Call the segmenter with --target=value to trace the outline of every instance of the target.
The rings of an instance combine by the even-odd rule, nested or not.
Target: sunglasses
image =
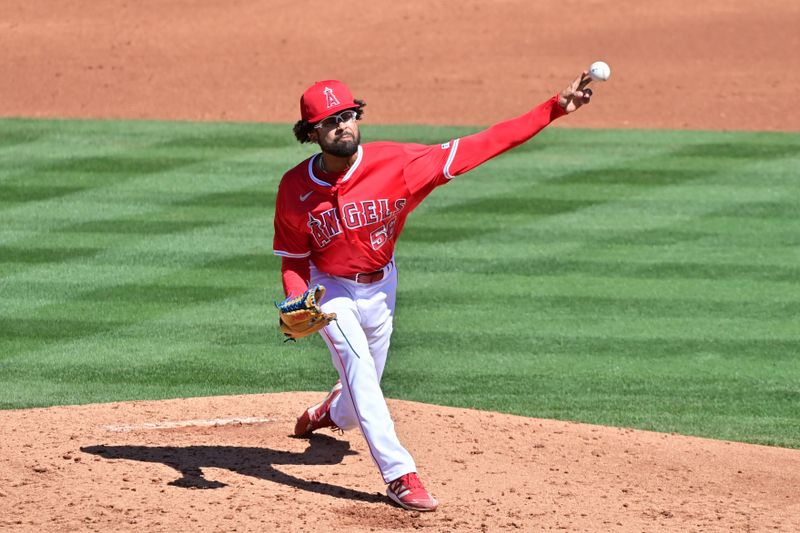
[[[315,129],[324,128],[334,128],[340,123],[347,123],[357,118],[357,111],[353,110],[346,110],[338,114],[327,117],[315,125],[314,126]]]

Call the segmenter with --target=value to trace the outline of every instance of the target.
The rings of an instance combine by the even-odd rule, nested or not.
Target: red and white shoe
[[[341,394],[342,386],[341,381],[337,382],[323,401],[307,409],[297,420],[294,431],[294,435],[298,437],[307,437],[314,431],[323,428],[337,428],[330,415],[330,408],[332,401]]]
[[[404,475],[388,484],[387,491],[387,496],[392,500],[405,509],[409,510],[426,512],[427,511],[435,511],[438,506],[438,501],[425,489],[416,473],[412,472]]]

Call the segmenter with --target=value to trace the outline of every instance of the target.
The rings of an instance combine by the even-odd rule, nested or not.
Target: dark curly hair
[[[309,138],[309,134],[314,130],[315,123],[311,123],[304,120],[299,120],[293,127],[293,131],[296,138],[301,144],[312,142]],[[361,120],[363,113],[363,109],[366,105],[365,100],[354,99],[354,102],[358,105],[354,109],[357,111],[356,120]]]

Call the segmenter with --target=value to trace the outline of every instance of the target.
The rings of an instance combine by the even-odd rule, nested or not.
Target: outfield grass
[[[411,216],[397,251],[400,279],[395,336],[383,385],[387,396],[444,404],[800,448],[800,134],[574,130],[551,128],[531,142],[438,190]],[[0,119],[0,408],[12,408],[120,400],[329,388],[335,375],[322,342],[316,338],[283,345],[272,302],[280,296],[279,262],[271,253],[273,204],[277,182],[285,170],[312,152],[296,144],[288,125],[25,120]],[[469,128],[365,127],[365,139],[385,138],[435,143],[473,131]]]

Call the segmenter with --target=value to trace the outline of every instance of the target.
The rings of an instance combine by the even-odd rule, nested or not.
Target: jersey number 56
[[[396,218],[394,218],[370,233],[371,244],[374,250],[378,250],[380,248],[387,242],[394,237],[396,225]]]

